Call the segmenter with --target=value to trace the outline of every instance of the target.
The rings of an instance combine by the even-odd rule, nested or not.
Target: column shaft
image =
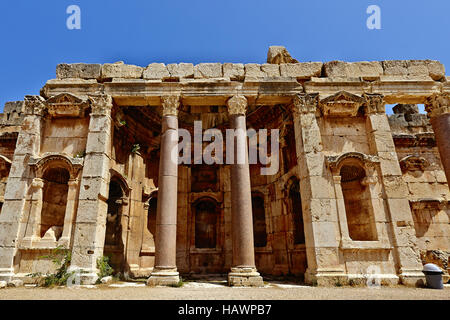
[[[249,170],[246,125],[246,119],[245,115],[247,104],[247,99],[242,96],[235,96],[228,100],[228,105],[230,117],[230,127],[235,130],[233,147],[234,161],[231,165],[231,198],[233,262],[231,271],[228,276],[228,283],[232,286],[263,286],[263,280],[257,271],[255,266],[253,224],[250,175]]]
[[[437,145],[440,155],[441,160],[445,173],[448,183],[450,183],[450,113],[446,113],[439,116],[433,117],[431,118],[431,122],[435,136]]]
[[[245,152],[245,164],[240,164],[236,163],[231,165],[231,201],[232,223],[233,255],[233,267],[242,267],[255,268],[253,227],[252,214],[251,191],[248,157],[247,151]],[[244,115],[233,115],[230,120],[232,129],[237,129],[246,135],[246,120]],[[239,139],[235,138],[234,151],[234,162],[242,156],[238,153],[248,149],[246,139]],[[240,143],[245,145],[239,145]]]
[[[162,97],[163,108],[162,129],[159,170],[158,187],[158,198],[156,224],[155,263],[154,269],[147,283],[149,285],[171,285],[179,283],[179,275],[176,265],[177,208],[178,163],[178,126],[177,109],[179,105],[179,96]]]

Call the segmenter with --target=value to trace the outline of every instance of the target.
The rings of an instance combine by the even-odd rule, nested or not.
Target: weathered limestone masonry
[[[282,47],[270,47],[266,64],[210,63],[150,64],[145,68],[120,62],[111,64],[62,64],[57,66],[55,79],[47,81],[39,96],[26,96],[24,101],[6,103],[0,126],[0,280],[34,281],[26,274],[56,270],[51,262],[40,258],[59,246],[72,252],[71,270],[80,271],[82,283],[96,283],[98,276],[98,258],[109,255],[112,268],[123,278],[146,278],[149,285],[176,285],[181,277],[195,278],[222,275],[233,286],[262,286],[263,277],[293,275],[309,284],[332,285],[365,283],[371,274],[385,284],[419,285],[423,280],[422,265],[429,262],[439,264],[448,280],[450,245],[450,82],[443,65],[431,60],[352,62],[298,62]],[[226,129],[256,129],[280,129],[278,171],[271,175],[262,175],[260,169],[265,165],[249,163],[247,141],[235,137],[231,152],[235,158],[245,158],[243,163],[209,165],[199,161],[198,150],[193,150],[192,163],[177,163],[177,154],[172,152],[182,128],[194,136],[199,122],[203,129],[218,129],[225,136]],[[386,116],[385,104],[396,104],[393,115]],[[419,114],[418,104],[424,104],[428,114]],[[276,154],[269,144],[269,154]]]

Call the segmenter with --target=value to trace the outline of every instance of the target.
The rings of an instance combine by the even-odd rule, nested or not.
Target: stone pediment
[[[360,107],[365,103],[365,99],[359,96],[350,93],[345,91],[341,91],[320,101],[319,106],[323,116],[330,116],[334,117],[347,116],[356,116]]]
[[[67,93],[62,93],[48,99],[46,102],[47,109],[50,116],[55,118],[62,117],[80,117],[84,116],[86,110],[89,106],[88,100],[84,100],[74,95]]]

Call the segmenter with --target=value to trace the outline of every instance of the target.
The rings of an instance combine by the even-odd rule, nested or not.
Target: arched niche
[[[300,185],[299,181],[297,177],[293,176],[287,182],[285,186],[285,190],[288,201],[288,208],[287,208],[292,220],[292,228],[294,245],[301,244],[305,244],[305,238],[303,216],[302,205],[302,201],[300,191]]]
[[[341,159],[336,167],[336,173],[340,178],[340,182],[345,208],[345,212],[349,238],[354,241],[374,241],[378,240],[372,203],[371,194],[369,186],[374,180],[373,172],[369,173],[368,168],[376,172],[372,167],[370,162],[364,162],[365,158],[351,156]]]
[[[220,216],[220,208],[219,204],[215,199],[208,197],[202,197],[193,203],[194,228],[195,240],[195,248],[200,249],[212,249],[216,248],[218,241],[218,235],[219,231],[218,228]]]
[[[258,248],[266,247],[267,243],[267,232],[265,211],[264,196],[261,192],[252,192],[252,202],[253,224],[254,242],[254,246]]]
[[[110,263],[116,273],[125,271],[125,249],[128,224],[128,199],[130,191],[126,181],[121,175],[112,170],[111,171],[111,177],[109,185],[109,189],[107,203],[107,211],[105,237],[104,250],[104,255],[110,257]]]

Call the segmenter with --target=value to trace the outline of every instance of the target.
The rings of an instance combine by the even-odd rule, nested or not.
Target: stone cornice
[[[436,93],[446,92],[444,88],[448,84],[425,79],[408,79],[396,78],[382,79],[370,82],[356,79],[313,78],[300,84],[295,78],[281,77],[280,78],[254,79],[242,82],[236,81],[212,79],[185,79],[179,82],[167,82],[138,79],[115,79],[111,82],[99,83],[95,81],[78,79],[74,80],[49,80],[41,91],[43,96],[48,98],[63,93],[70,93],[79,97],[86,97],[97,92],[103,92],[113,97],[115,103],[119,106],[161,106],[161,96],[173,94],[177,92],[180,96],[182,105],[225,105],[228,98],[234,95],[242,95],[246,96],[250,105],[267,105],[288,104],[292,103],[293,97],[298,94],[308,93],[306,94],[318,93],[321,100],[342,91],[361,96],[365,94],[379,94],[384,96],[384,101],[389,104],[400,103],[425,103],[427,98]]]

